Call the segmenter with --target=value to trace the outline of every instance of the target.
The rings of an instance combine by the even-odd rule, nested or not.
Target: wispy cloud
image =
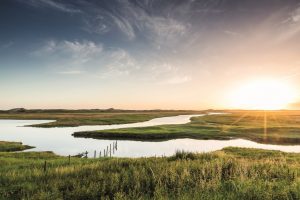
[[[24,1],[18,0],[18,1],[40,8],[49,8],[68,13],[81,13],[81,19],[83,23],[82,29],[90,33],[94,33],[103,35],[108,34],[124,35],[129,41],[136,39],[147,39],[150,44],[158,48],[165,46],[169,47],[178,44],[190,30],[192,26],[186,18],[189,18],[192,14],[193,5],[196,1],[190,0],[181,3],[171,1],[162,5],[160,0],[143,0],[139,1],[125,0],[112,0],[108,3],[104,1],[80,1],[44,0],[30,0]]]
[[[83,64],[89,61],[99,55],[103,50],[103,45],[101,44],[97,44],[93,42],[89,41],[85,41],[81,42],[77,41],[62,41],[58,42],[53,40],[49,40],[51,41],[46,42],[46,44],[39,49],[33,52],[34,55],[38,56],[49,55],[53,55],[59,57],[66,58],[70,58],[74,60],[78,64]]]
[[[149,69],[151,70],[147,73],[151,76],[148,77],[150,78],[149,80],[153,82],[153,81],[159,84],[165,85],[165,84],[169,85],[174,84],[180,84],[188,82],[192,80],[192,77],[182,72],[180,68],[168,63],[158,64],[159,63],[155,64],[154,65],[154,66]]]
[[[8,48],[9,48],[14,45],[14,42],[10,41],[2,44],[0,44],[0,50],[4,50]]]
[[[76,70],[71,70],[69,71],[64,71],[58,72],[59,74],[68,75],[79,75],[84,73],[84,71]]]
[[[62,1],[48,0],[30,0],[22,1],[24,0],[19,0],[20,2],[25,3],[32,6],[37,7],[48,7],[60,11],[68,13],[79,13],[83,12],[81,10],[77,8],[73,8],[71,5],[66,3],[66,1],[60,2]]]
[[[125,1],[115,1],[111,4],[114,8],[110,7],[105,9],[101,7],[96,9],[97,8],[91,9],[89,13],[84,21],[86,26],[84,29],[90,32],[101,34],[105,34],[112,31],[117,30],[124,34],[129,40],[134,40],[137,36],[141,36],[157,43],[164,43],[168,41],[173,40],[185,34],[189,28],[191,24],[181,21],[180,21],[171,15],[165,15],[156,13],[151,6],[155,1],[143,1],[136,3],[133,1],[123,0]],[[90,8],[91,6],[96,7],[90,4],[88,4]]]
[[[160,83],[165,84],[180,84],[188,82],[192,80],[193,79],[189,76],[176,76],[172,77]]]
[[[127,76],[129,75],[134,71],[141,69],[136,61],[128,52],[123,49],[117,48],[118,49],[113,48],[108,50],[107,51],[105,57],[105,63],[104,65],[106,70],[102,71],[98,75],[98,77],[105,79],[114,77]]]
[[[48,59],[48,65],[53,66],[57,68],[59,74],[73,75],[78,74],[90,74],[98,76],[103,78],[109,76],[113,76],[127,75],[131,73],[131,71],[139,69],[134,58],[126,51],[120,48],[105,48],[103,44],[99,43],[95,43],[91,41],[57,41],[51,40],[41,47],[32,53],[33,56],[39,57],[43,59],[43,60]]]
[[[235,31],[229,30],[224,30],[224,33],[230,36],[234,37],[238,37],[243,36],[241,34]]]
[[[295,22],[299,22],[300,20],[300,5],[291,15],[291,20],[293,20]]]
[[[287,18],[283,20],[281,24],[283,28],[282,29],[281,33],[279,34],[278,41],[280,42],[284,42],[294,37],[298,34],[300,33],[300,5],[297,6],[299,7],[297,7],[290,12]]]

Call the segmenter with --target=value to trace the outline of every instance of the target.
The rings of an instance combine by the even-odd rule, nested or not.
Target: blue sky
[[[105,0],[101,1],[91,0],[26,0],[1,0],[0,7],[0,87],[1,92],[0,109],[7,109],[15,107],[38,108],[114,108],[151,109],[160,108],[183,109],[226,108],[226,96],[235,86],[252,79],[267,78],[285,79],[299,91],[300,56],[300,1],[294,0],[184,0]]]

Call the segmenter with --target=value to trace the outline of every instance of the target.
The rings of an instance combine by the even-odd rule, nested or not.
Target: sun
[[[251,81],[240,86],[230,95],[230,101],[232,105],[231,106],[235,108],[244,109],[272,110],[286,109],[288,105],[294,101],[296,96],[295,92],[291,86],[286,82],[280,80],[270,79],[261,79],[257,80]]]

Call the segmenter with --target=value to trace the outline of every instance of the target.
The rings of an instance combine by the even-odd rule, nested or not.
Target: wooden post
[[[105,148],[104,150],[104,156],[103,154],[104,158],[106,155]]]
[[[71,157],[69,154],[68,159],[68,163],[70,166],[70,161]]]
[[[87,158],[88,152],[86,150],[85,154],[85,158]]]
[[[110,158],[112,154],[111,149],[111,143],[110,146]]]
[[[117,140],[115,146],[116,144],[116,151],[117,149]]]
[[[99,158],[101,158],[101,149],[99,152]]]
[[[109,150],[108,145],[106,151],[106,156],[108,156],[108,152]]]
[[[115,152],[115,143],[113,141],[113,155]]]
[[[96,149],[94,152],[94,158],[96,158]]]
[[[45,159],[44,166],[44,172],[46,172],[47,168],[47,161]]]

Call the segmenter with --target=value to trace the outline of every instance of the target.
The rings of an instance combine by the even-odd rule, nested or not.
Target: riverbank
[[[0,199],[103,199],[300,199],[300,180],[298,175],[300,171],[300,154],[296,154],[254,149],[226,148],[220,151],[202,154],[179,152],[171,157],[129,159],[121,158],[109,158],[93,159],[71,158],[57,156],[50,152],[4,153],[0,153]]]
[[[210,115],[199,117],[193,117],[190,123],[177,125],[166,125],[147,127],[130,128],[107,130],[77,132],[73,134],[76,137],[81,137],[101,139],[119,139],[142,140],[147,141],[166,140],[182,138],[201,139],[208,139],[227,140],[237,138],[245,139],[261,143],[268,144],[291,145],[300,144],[300,123],[300,111],[236,111],[231,114],[221,115]]]
[[[144,110],[140,111],[136,110],[116,110],[112,109],[104,110],[23,110],[17,109],[19,110],[4,111],[0,111],[0,119],[6,119],[29,120],[55,120],[55,121],[47,123],[31,125],[33,127],[41,127],[45,128],[58,127],[74,127],[86,125],[101,125],[124,124],[135,123],[140,122],[144,122],[155,118],[164,117],[174,116],[178,115],[201,114],[205,113],[205,111],[195,111],[173,110]]]

